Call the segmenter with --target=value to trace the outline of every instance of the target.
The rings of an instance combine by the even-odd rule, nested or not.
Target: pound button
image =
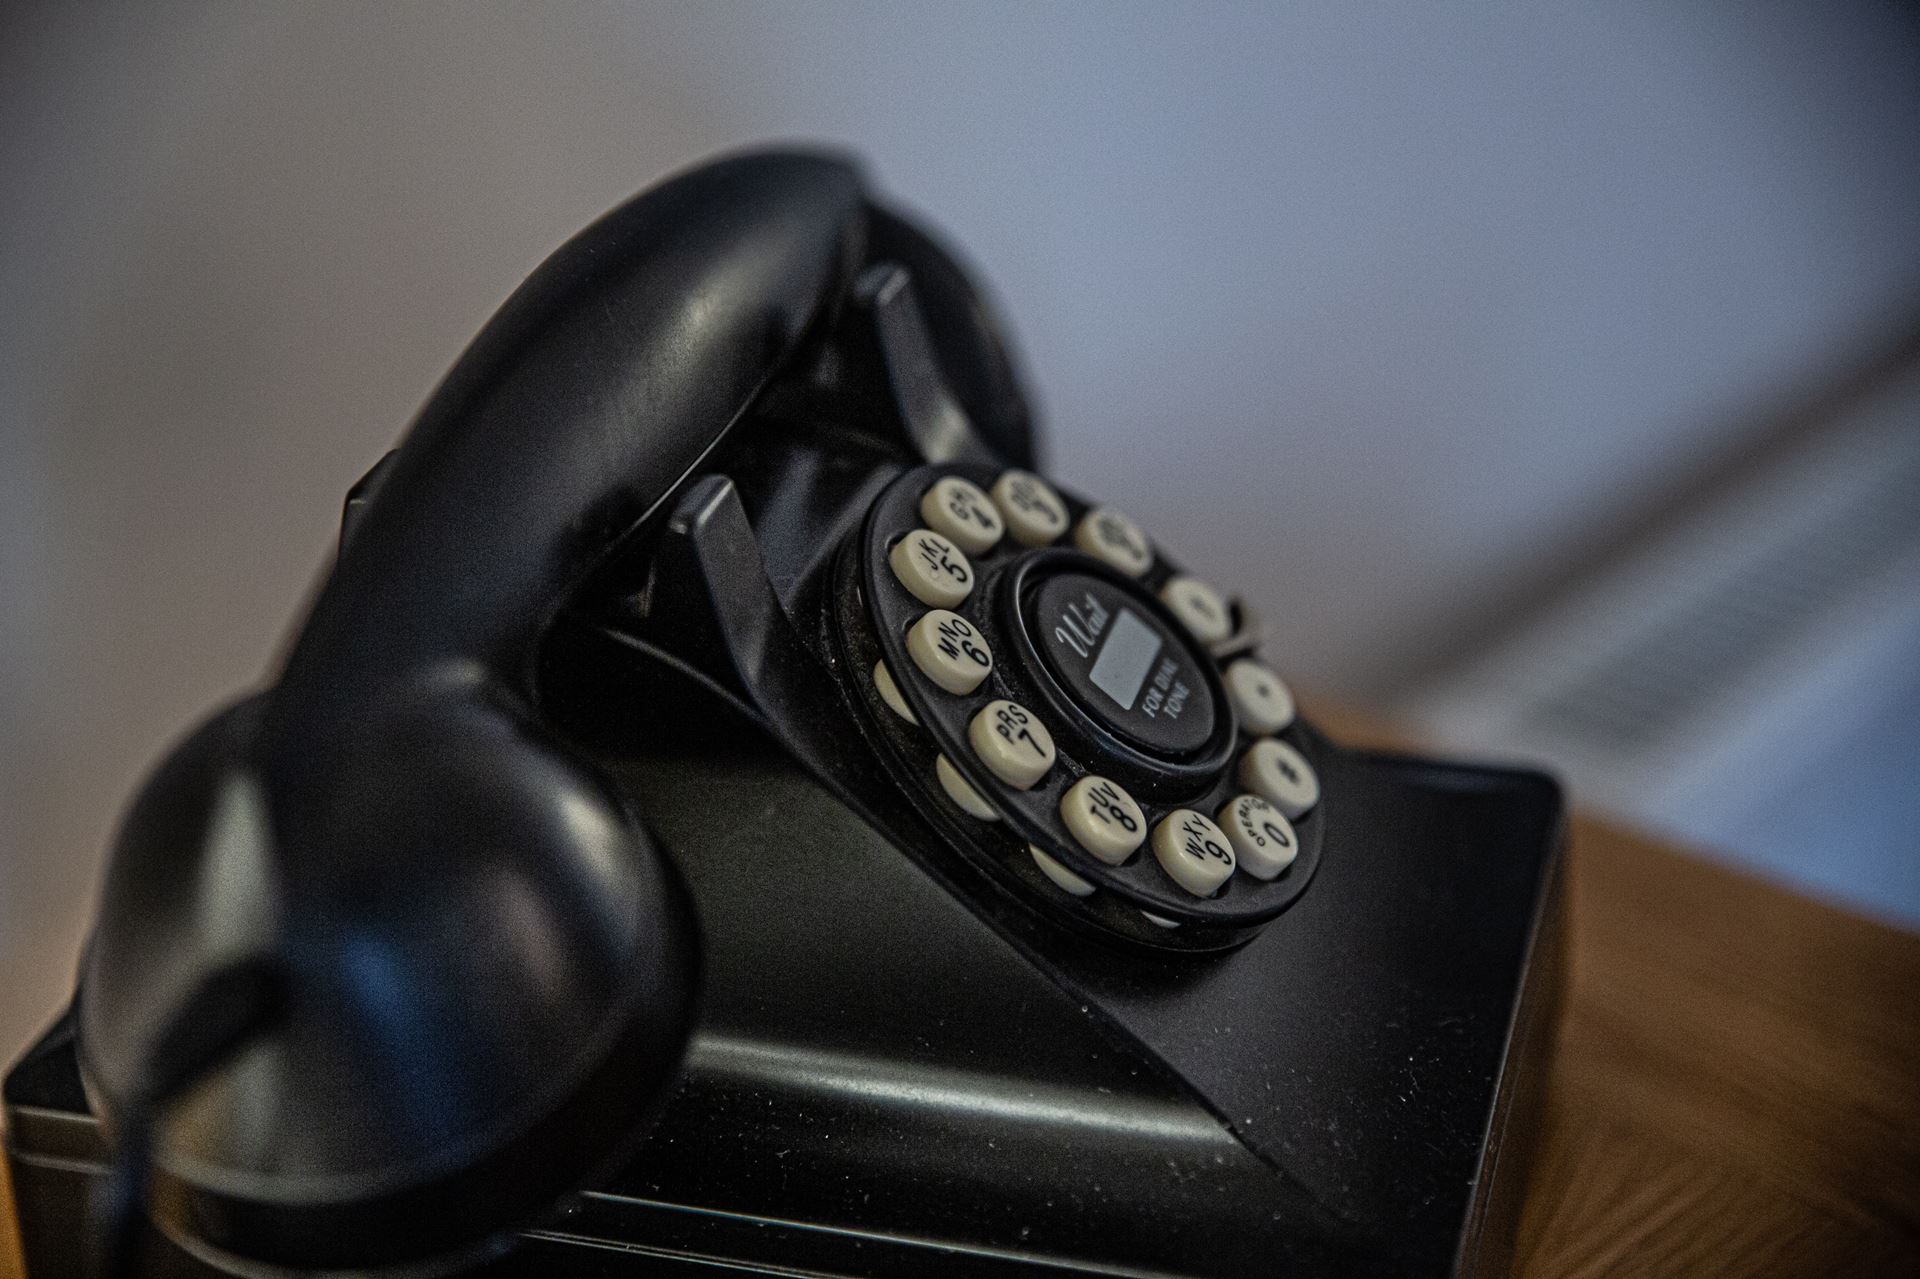
[[[1276,739],[1264,739],[1255,743],[1242,757],[1238,772],[1240,781],[1250,789],[1275,805],[1291,820],[1296,820],[1313,808],[1320,799],[1320,786],[1313,768],[1293,746]]]

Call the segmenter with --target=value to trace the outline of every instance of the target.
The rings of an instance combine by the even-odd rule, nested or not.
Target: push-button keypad
[[[1250,655],[1244,611],[1212,583],[1173,564],[1138,525],[1113,508],[1089,505],[1027,472],[952,464],[909,470],[881,494],[861,535],[860,572],[875,628],[851,652],[872,672],[867,699],[887,727],[878,736],[906,784],[923,788],[942,828],[969,858],[1014,876],[1022,891],[1158,950],[1196,951],[1233,944],[1290,905],[1312,876],[1319,852],[1318,784],[1285,682]]]

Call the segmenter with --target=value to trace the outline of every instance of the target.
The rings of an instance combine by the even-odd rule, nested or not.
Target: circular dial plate
[[[1045,663],[1082,709],[1123,739],[1153,755],[1177,761],[1202,749],[1213,735],[1216,707],[1199,664],[1206,659],[1154,615],[1139,607],[1132,596],[1105,579],[1067,569],[1048,574],[1029,591],[1021,611]]]
[[[1054,485],[1051,489],[1068,511],[1052,544],[1033,545],[1010,536],[970,558],[971,588],[949,608],[979,632],[979,646],[991,652],[991,668],[971,692],[953,693],[922,673],[911,654],[909,637],[931,608],[902,582],[888,560],[900,540],[925,526],[922,501],[940,480],[955,475],[990,493],[1001,474],[987,467],[956,464],[909,469],[881,493],[843,563],[847,588],[840,616],[851,669],[866,671],[883,658],[920,723],[916,727],[885,707],[870,680],[858,681],[885,759],[961,851],[1048,908],[1157,949],[1206,950],[1239,943],[1298,899],[1318,865],[1323,819],[1317,806],[1292,823],[1300,846],[1290,864],[1271,881],[1233,873],[1203,898],[1168,876],[1145,839],[1115,866],[1088,850],[1063,818],[1063,800],[1086,778],[1112,779],[1142,811],[1147,830],[1178,810],[1217,814],[1247,790],[1236,775],[1239,759],[1258,737],[1237,725],[1215,660],[1158,596],[1183,569],[1154,544],[1151,567],[1136,579],[1074,548],[1070,530],[1094,508]],[[1007,780],[978,753],[970,733],[978,716],[1003,700],[1023,710],[1045,730],[1053,755],[1030,781],[1031,765]],[[1076,595],[1093,594],[1108,618],[1082,654],[1048,655],[1049,619]],[[1005,820],[986,823],[954,803],[935,772],[938,757]],[[1085,896],[1068,894],[1036,864],[1029,844],[1095,891]],[[1295,724],[1278,735],[1311,761],[1320,750],[1318,740]],[[1132,639],[1099,668],[1124,614]],[[1185,684],[1177,716],[1166,715],[1175,686]],[[1143,710],[1147,693],[1158,693],[1151,716]],[[1231,638],[1216,651],[1245,652]]]

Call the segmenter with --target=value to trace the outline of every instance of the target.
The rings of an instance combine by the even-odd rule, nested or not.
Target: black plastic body
[[[162,1215],[180,1235],[204,1227],[264,1255],[445,1270],[447,1246],[488,1223],[524,1237],[507,1253],[486,1240],[460,1254],[476,1273],[617,1275],[677,1264],[785,1274],[972,1274],[1034,1266],[1105,1274],[1442,1273],[1498,1270],[1557,989],[1559,790],[1542,775],[1347,753],[1303,723],[1291,730],[1323,780],[1312,885],[1225,940],[1189,947],[1050,904],[1036,871],[998,874],[879,745],[865,671],[847,662],[845,563],[878,494],[916,465],[1028,462],[1031,428],[996,330],[949,261],[903,222],[863,204],[830,162],[777,161],[761,177],[801,169],[794,221],[731,271],[705,224],[656,270],[613,272],[620,287],[676,286],[704,269],[730,359],[664,339],[649,348],[697,429],[645,449],[620,439],[622,402],[647,390],[624,373],[617,329],[588,322],[606,236],[564,249],[462,362],[405,446],[350,498],[341,562],[271,704],[218,717],[158,774],[227,777],[194,752],[243,759],[262,731],[294,797],[331,796],[327,728],[345,726],[347,745],[458,741],[460,829],[488,832],[495,801],[542,857],[514,872],[639,956],[628,967],[598,933],[559,952],[585,975],[549,991],[519,984],[489,1021],[483,967],[455,947],[457,1017],[436,1023],[433,990],[387,1004],[383,1059],[341,1051],[322,1005],[273,1041],[267,1092],[248,1093],[244,1060],[190,1103],[177,1140],[245,1137],[248,1096],[303,1100],[300,1154],[391,1142],[404,1193],[328,1197],[274,1172],[267,1145],[227,1205],[219,1181],[180,1161]],[[97,942],[78,1005],[6,1080],[8,1150],[32,1275],[73,1274],[110,1115],[88,1045],[124,1068],[141,995],[178,987],[118,962],[103,1003]],[[435,880],[408,857],[434,814],[357,756],[340,763],[370,800],[360,833],[400,871],[308,851],[291,862],[316,918],[377,919],[404,943],[408,908],[433,919]],[[186,954],[143,934],[166,867],[139,847],[109,882],[106,936],[170,963]],[[456,668],[484,674],[447,704],[428,680],[420,736],[406,736],[412,686],[381,683],[382,661],[431,672],[450,643]],[[467,1162],[435,1143],[439,1080],[470,1086],[485,1142]],[[595,439],[550,468],[516,403]],[[220,1255],[152,1235],[153,1275],[219,1273]],[[518,1077],[460,1057],[464,1035],[522,1046]],[[527,1071],[547,1062],[580,1064],[551,1103],[522,1104]],[[596,852],[560,816],[643,815]],[[490,470],[451,424],[472,417],[516,465]],[[473,582],[496,546],[504,593],[486,599]],[[598,898],[567,898],[596,866],[614,888]],[[598,1188],[526,1220],[583,1174]],[[690,1017],[692,1038],[678,1087],[662,1092]],[[338,1062],[363,1070],[406,1085],[374,1095]],[[511,912],[512,894],[480,894],[477,919]],[[624,978],[649,982],[631,1015],[614,992]],[[381,736],[358,738],[354,711],[375,712]],[[619,1172],[592,1171],[616,1150],[638,1150]],[[407,592],[445,592],[444,614]],[[704,974],[684,934],[697,919]],[[686,220],[668,200],[659,232]],[[486,855],[513,867],[512,840]]]
[[[1342,817],[1312,893],[1251,945],[1218,958],[1145,960],[1084,940],[1086,964],[1125,988],[1157,983],[1178,1017],[1183,986],[1223,988],[1240,1004],[1232,1023],[1216,1025],[1211,1002],[1190,1004],[1195,1046],[1232,1056],[1266,1106],[1228,1119],[1276,1139],[1273,1165],[1114,1023],[1103,998],[1029,949],[1035,929],[981,918],[915,859],[877,834],[708,692],[687,686],[685,711],[714,730],[700,743],[623,743],[618,771],[686,872],[709,938],[705,1011],[682,1086],[632,1166],[544,1227],[489,1274],[614,1276],[721,1257],[765,1273],[971,1275],[1063,1266],[1070,1272],[1218,1275],[1502,1273],[1531,1133],[1558,983],[1558,900],[1551,883],[1559,809],[1553,791],[1531,776],[1338,753],[1326,779]],[[59,1029],[17,1066],[7,1084],[9,1155],[33,1279],[74,1273],[87,1184],[103,1167],[100,1135],[79,1094],[67,1041]],[[155,1276],[211,1274],[157,1237]],[[783,837],[769,840],[762,822],[715,819],[729,810],[785,814]],[[1239,1052],[1265,1026],[1281,1048]]]
[[[843,687],[808,652],[830,650],[823,604],[837,549],[888,474],[919,459],[882,419],[862,435],[784,414],[748,424],[706,477],[693,477],[659,541],[636,549],[548,639],[541,678],[543,704],[606,771],[689,885],[708,954],[703,1009],[683,1083],[630,1167],[536,1230],[489,1273],[612,1275],[663,1263],[719,1260],[766,1272],[979,1274],[1036,1264],[1094,1273],[1496,1273],[1508,1242],[1504,1208],[1520,1184],[1558,984],[1560,794],[1544,776],[1346,752],[1313,734],[1326,796],[1322,866],[1301,901],[1240,948],[1211,956],[1156,953],[1069,928],[962,859],[880,762]],[[8,1080],[10,1154],[34,1275],[63,1273],[101,1145],[58,1029]],[[157,1274],[207,1272],[156,1236]]]

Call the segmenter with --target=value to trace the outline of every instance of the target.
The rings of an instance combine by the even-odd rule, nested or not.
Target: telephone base
[[[1330,793],[1350,798],[1314,893],[1252,945],[1214,960],[1158,960],[1096,943],[1010,906],[999,919],[866,825],[745,723],[683,688],[716,739],[618,743],[607,762],[688,878],[709,940],[708,992],[683,1086],[629,1168],[525,1231],[520,1246],[473,1269],[474,1274],[607,1276],[723,1267],[753,1273],[972,1275],[1024,1273],[1247,1275],[1270,1273],[1504,1273],[1543,1089],[1561,980],[1560,795],[1542,775],[1337,751]],[[82,1094],[64,1016],[14,1067],[5,1084],[8,1152],[30,1276],[81,1273],[89,1191],[107,1167],[104,1140]],[[1240,1024],[1213,1038],[1209,1105],[1184,1066],[1148,1052],[1128,1032],[1156,1002],[1155,982],[1193,1010],[1224,993],[1241,1001]],[[153,1276],[222,1274],[154,1234]],[[1231,1111],[1232,1080],[1258,1076],[1270,1106]],[[774,845],[741,814],[780,813],[790,836]],[[1258,964],[1280,977],[1244,980]]]

